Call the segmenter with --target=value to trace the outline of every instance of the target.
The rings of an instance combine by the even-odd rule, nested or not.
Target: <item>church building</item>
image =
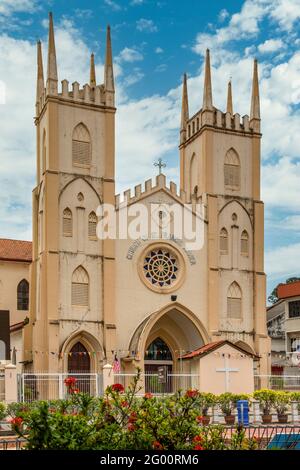
[[[270,345],[266,327],[266,277],[264,273],[264,207],[260,194],[260,147],[261,143],[259,94],[257,61],[254,66],[250,118],[233,112],[231,85],[229,83],[226,113],[215,108],[213,100],[209,50],[206,54],[203,101],[195,115],[189,116],[188,87],[186,74],[183,81],[179,152],[180,160],[180,188],[174,183],[167,184],[165,176],[160,171],[154,182],[150,179],[119,196],[115,192],[115,90],[110,28],[107,29],[104,84],[97,84],[93,54],[91,58],[89,83],[82,86],[76,81],[71,86],[65,78],[59,85],[52,14],[50,16],[47,73],[44,80],[41,42],[37,47],[37,88],[36,105],[37,181],[33,193],[33,248],[30,272],[30,291],[29,322],[24,328],[23,360],[26,371],[63,372],[97,372],[117,358],[122,371],[130,373],[138,367],[147,372],[156,371],[162,364],[171,372],[187,371],[188,362],[181,357],[209,343],[226,340],[253,355],[257,374],[268,374]],[[97,230],[100,208],[111,204],[119,216],[124,198],[132,214],[142,203],[147,209],[152,204],[167,206],[202,205],[203,243],[200,249],[185,248],[185,239],[179,240],[173,233],[167,238],[162,234],[164,213],[160,211],[162,229],[157,237],[143,237],[133,240],[128,237],[98,239]],[[192,218],[199,217],[192,208]]]

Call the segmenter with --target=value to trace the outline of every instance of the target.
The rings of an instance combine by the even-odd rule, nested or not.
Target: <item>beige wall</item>
[[[199,359],[194,359],[192,367],[195,374],[199,373],[200,377],[200,390],[216,394],[220,394],[226,391],[237,394],[242,393],[252,393],[254,389],[253,366],[253,358],[238,351],[238,350],[227,344]],[[229,373],[229,386],[227,391],[225,385],[225,372],[217,372],[216,369],[223,369],[225,364],[225,360],[222,354],[227,355],[227,366],[234,369],[238,369],[238,372],[233,372]]]
[[[0,310],[10,310],[10,325],[23,321],[25,317],[29,315],[29,311],[23,311],[17,310],[17,286],[21,280],[26,279],[29,283],[29,263],[6,261],[0,261]]]

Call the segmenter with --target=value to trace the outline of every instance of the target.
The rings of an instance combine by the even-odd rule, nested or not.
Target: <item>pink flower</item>
[[[144,398],[147,399],[152,399],[153,397],[153,395],[149,392],[147,393],[145,393]]]
[[[189,398],[195,398],[197,397],[199,393],[198,390],[194,390],[190,389],[191,390],[187,390],[185,396]]]

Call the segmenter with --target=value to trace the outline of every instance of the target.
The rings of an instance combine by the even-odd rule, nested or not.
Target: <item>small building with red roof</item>
[[[206,344],[197,349],[182,356],[180,360],[190,362],[191,374],[197,378],[197,387],[202,391],[218,394],[226,392],[230,392],[238,394],[247,393],[251,393],[254,389],[254,377],[253,373],[254,365],[254,360],[258,360],[258,357],[242,347],[235,344],[227,340],[221,340]]]

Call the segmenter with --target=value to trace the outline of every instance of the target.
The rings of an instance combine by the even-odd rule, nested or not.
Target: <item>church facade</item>
[[[257,62],[254,63],[252,97],[250,117],[233,113],[231,83],[228,89],[227,109],[225,113],[215,108],[213,102],[209,51],[206,56],[203,102],[201,109],[193,116],[189,116],[187,79],[185,75],[183,85],[180,136],[180,189],[172,182],[167,186],[165,176],[160,172],[154,184],[151,179],[124,193],[123,197],[115,196],[115,91],[110,28],[107,32],[104,84],[97,84],[93,54],[91,58],[90,81],[81,88],[77,81],[70,86],[66,79],[58,87],[58,79],[53,22],[50,14],[47,76],[44,80],[41,43],[38,43],[38,62],[36,111],[37,151],[37,184],[33,192],[33,256],[30,273],[30,307],[29,322],[24,328],[23,360],[27,371],[68,372],[72,371],[97,372],[117,357],[124,372],[132,372],[137,366],[150,373],[163,364],[172,372],[187,371],[187,363],[180,360],[183,355],[213,341],[228,340],[256,356],[256,373],[268,374],[270,346],[266,328],[266,316],[264,260],[264,207],[260,197],[260,118]],[[148,210],[154,204],[162,208],[190,205],[193,222],[197,220],[196,205],[202,206],[203,243],[200,249],[186,249],[186,239],[176,237],[173,231],[164,237],[164,211],[159,210],[159,233],[134,239],[127,237],[98,239],[99,212],[106,205],[113,206],[119,219],[124,206],[123,198],[132,214],[142,205]]]

